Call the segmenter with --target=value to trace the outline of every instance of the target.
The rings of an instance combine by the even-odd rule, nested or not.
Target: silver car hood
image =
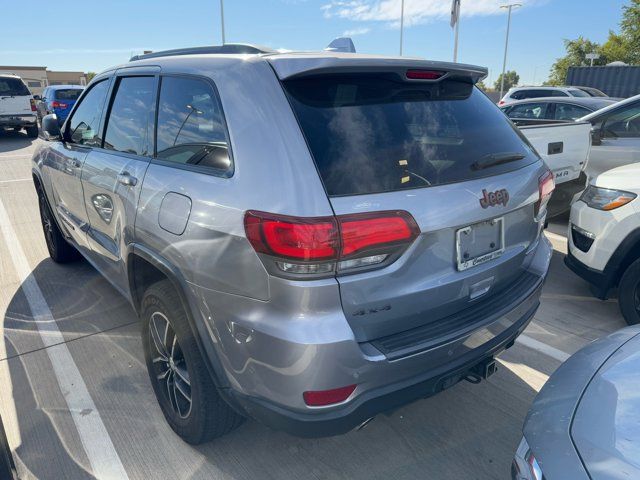
[[[589,384],[579,404],[574,417],[571,433],[575,445],[590,475],[593,480],[634,479],[640,478],[640,336],[635,336],[616,351],[598,371]]]
[[[611,413],[607,415],[604,410],[616,412],[623,411],[617,404],[622,398],[618,397],[605,407],[598,397],[598,382],[593,382],[600,377],[600,370],[603,365],[610,365],[609,360],[620,348],[632,339],[637,351],[640,343],[640,326],[623,329],[588,345],[568,359],[550,378],[535,399],[524,423],[524,435],[546,477],[550,479],[559,478],[566,480],[585,480],[590,478],[581,459],[587,457],[585,463],[589,469],[595,466],[592,462],[602,461],[603,455],[596,456],[596,452],[602,452],[609,448],[599,431],[615,430],[620,419]],[[604,464],[593,472],[607,471],[611,475],[616,475],[615,469],[611,469]],[[636,398],[628,411],[636,411],[640,403],[640,393]],[[617,477],[594,475],[591,471],[592,479],[609,478],[638,478],[638,476]],[[583,454],[582,449],[586,436],[593,445]],[[582,425],[578,431],[574,419],[576,412],[581,418]],[[598,408],[597,412],[589,411],[583,408],[583,404]],[[637,417],[625,425],[637,425]],[[623,390],[631,396],[633,387]],[[603,428],[608,421],[612,426]],[[636,454],[640,445],[636,442]],[[573,435],[580,440],[574,442]]]

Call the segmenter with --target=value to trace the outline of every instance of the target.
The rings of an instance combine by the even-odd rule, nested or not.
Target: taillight
[[[446,72],[441,71],[419,70],[409,70],[406,72],[406,76],[408,79],[431,80],[436,80],[444,76]]]
[[[534,212],[536,217],[545,208],[548,203],[555,188],[554,177],[552,172],[549,170],[539,177],[539,198],[534,207]]]
[[[30,103],[31,111],[36,112],[37,110],[35,100],[31,98],[30,101]]]
[[[330,274],[378,266],[396,258],[419,235],[419,228],[411,215],[404,211],[389,211],[322,217],[295,217],[279,215],[256,211],[246,211],[244,221],[247,238],[255,250],[271,257],[279,271],[294,274]]]
[[[503,100],[501,100],[498,102],[498,106],[501,106],[505,104],[506,102]]]
[[[309,406],[325,406],[340,403],[348,399],[354,391],[357,385],[350,385],[348,386],[342,387],[330,390],[318,391],[307,391],[303,392],[303,396],[305,403]]]
[[[67,108],[67,104],[56,101],[52,101],[52,107],[55,108]]]

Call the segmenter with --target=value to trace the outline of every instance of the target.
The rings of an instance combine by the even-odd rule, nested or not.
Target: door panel
[[[117,288],[126,293],[128,289],[126,262],[127,245],[133,241],[135,217],[141,187],[153,147],[152,139],[155,98],[157,79],[153,76],[116,77],[113,96],[105,124],[103,148],[94,150],[87,156],[82,175],[84,201],[89,224],[87,235],[91,258],[96,265]]]
[[[640,138],[606,138],[602,140],[601,145],[594,145],[591,149],[586,171],[587,177],[592,178],[608,170],[628,164],[640,162]]]

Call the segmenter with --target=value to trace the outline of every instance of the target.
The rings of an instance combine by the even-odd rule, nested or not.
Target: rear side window
[[[561,90],[553,90],[549,92],[547,96],[558,97],[568,97],[569,95],[565,92]]]
[[[327,191],[332,196],[386,192],[458,182],[511,171],[537,160],[537,156],[526,141],[505,116],[482,92],[465,82],[448,80],[432,83],[404,82],[392,77],[361,75],[312,77],[285,82],[286,89]],[[522,159],[480,168],[476,162],[485,163],[489,155],[512,153]]]
[[[55,98],[58,100],[75,100],[79,97],[83,90],[77,89],[62,89],[55,91]]]
[[[219,100],[215,91],[208,82],[195,78],[166,76],[162,78],[160,93],[157,126],[157,158],[176,164],[200,166],[212,169],[213,173],[228,175],[232,168],[225,125]]]
[[[509,118],[524,119],[544,119],[548,118],[547,115],[548,103],[532,102],[530,103],[519,104],[513,106],[508,113]]]
[[[586,115],[591,112],[587,109],[576,105],[557,103],[555,110],[555,120],[575,120]]]
[[[536,98],[540,98],[544,97],[551,96],[552,92],[544,90],[538,90],[532,89],[530,90],[521,90],[512,95],[512,98],[520,100],[523,99]]]
[[[155,90],[155,77],[123,77],[119,79],[107,122],[107,127],[104,142],[104,148],[137,155],[146,155],[150,153],[152,142],[150,141],[153,121]]]
[[[104,106],[109,84],[106,79],[94,85],[91,89],[83,98],[71,118],[68,124],[67,137],[72,143],[99,147],[101,143],[101,139],[98,130],[102,112]]]
[[[26,96],[31,94],[27,87],[21,79],[12,77],[0,77],[0,96]]]

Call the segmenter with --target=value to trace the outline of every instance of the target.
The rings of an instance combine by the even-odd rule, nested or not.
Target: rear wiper
[[[491,154],[486,155],[472,164],[471,169],[478,170],[506,163],[513,161],[520,160],[526,157],[526,155],[522,153],[514,152],[505,152],[501,153],[497,153]]]

